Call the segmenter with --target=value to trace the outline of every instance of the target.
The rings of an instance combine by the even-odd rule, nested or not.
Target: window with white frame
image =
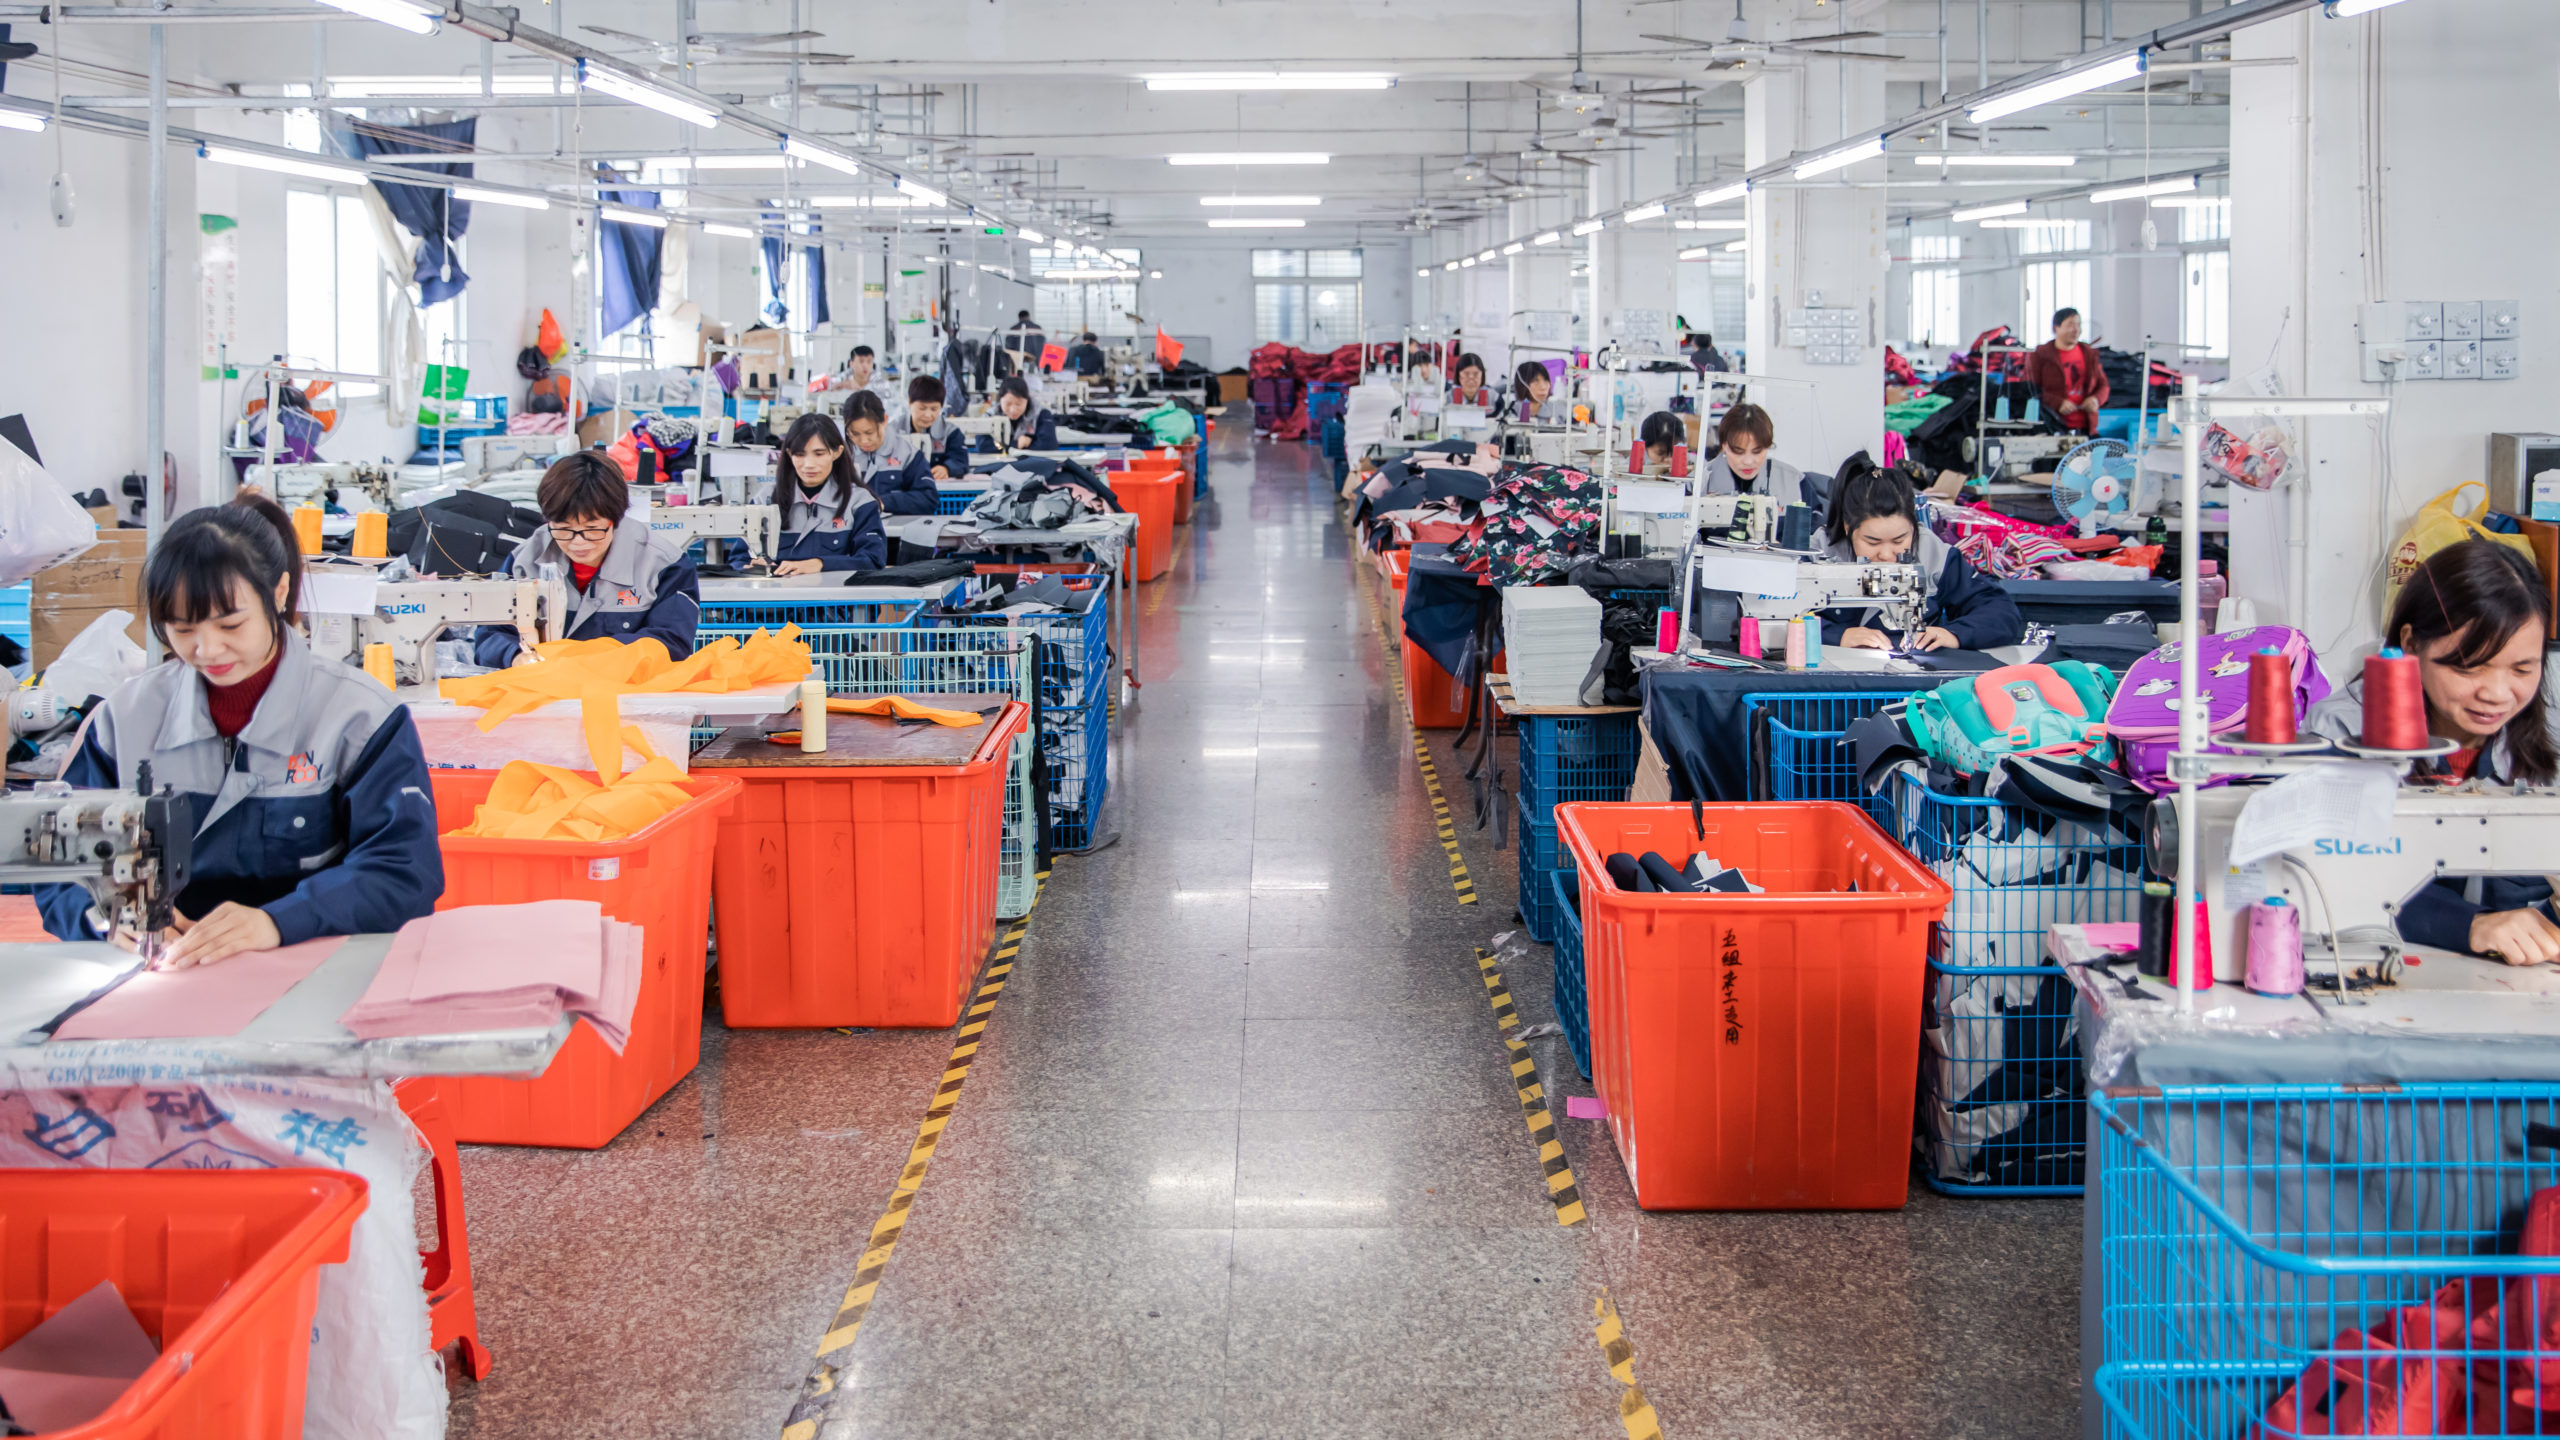
[[[2090,250],[2092,241],[2092,222],[2088,220],[2045,220],[2017,228],[2021,253],[2029,255],[2064,253]]]
[[[2192,252],[2184,256],[2185,285],[2182,294],[2181,338],[2190,355],[2226,359],[2229,354],[2229,309],[2230,251],[2218,249]]]
[[[2053,338],[2053,315],[2065,308],[2080,311],[2085,319],[2090,307],[2090,261],[2073,261],[2048,261],[2026,264],[2021,273],[2021,329],[2033,344]],[[2095,338],[2084,334],[2084,342]]]
[[[2230,238],[2230,197],[2206,197],[2195,203],[2179,206],[2179,229],[2181,244],[2227,243]]]
[[[1911,252],[1909,342],[1916,347],[1951,347],[1961,343],[1959,333],[1960,272],[1951,264],[1961,257],[1961,238],[1953,235],[1917,235],[1910,237]]]
[[[1360,340],[1363,306],[1362,284],[1363,252],[1357,249],[1318,250],[1254,249],[1250,258],[1255,287],[1255,323],[1257,344],[1278,342],[1310,349],[1331,349]]]
[[[286,349],[292,363],[363,374],[379,373],[382,263],[371,216],[359,196],[292,189],[286,192],[285,254],[286,298]],[[338,388],[341,397],[375,394],[376,386],[352,385]]]

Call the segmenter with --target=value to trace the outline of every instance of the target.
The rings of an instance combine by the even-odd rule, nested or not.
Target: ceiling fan
[[[1736,0],[1736,11],[1722,40],[1705,40],[1674,35],[1645,33],[1642,39],[1686,49],[1700,49],[1709,52],[1709,70],[1735,69],[1776,56],[1879,60],[1898,60],[1903,57],[1823,48],[1848,41],[1885,38],[1882,32],[1867,30],[1838,32],[1801,41],[1756,41],[1751,38],[1749,25],[1742,13],[1742,0]]]

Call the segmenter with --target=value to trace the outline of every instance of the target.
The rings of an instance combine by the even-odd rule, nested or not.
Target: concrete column
[[[2500,138],[2560,132],[2560,101],[2548,65],[2551,9],[2541,0],[2469,0],[2465,4],[2397,7],[2338,21],[2313,10],[2236,33],[2235,57],[2291,61],[2233,70],[2231,344],[2233,383],[2319,396],[2392,395],[2390,425],[2328,419],[2292,422],[2297,484],[2273,492],[2233,491],[2232,593],[2257,600],[2260,618],[2303,626],[2320,653],[2341,663],[2379,638],[2387,553],[2420,505],[2461,483],[2485,478],[2489,433],[2555,429],[2551,399],[2560,380],[2560,271],[2551,266],[2551,235],[2560,230],[2560,151]],[[2359,309],[2368,300],[2520,300],[2522,377],[2508,381],[2410,381],[2391,387],[2361,381]]]
[[[1752,373],[1808,383],[1755,386],[1750,399],[1769,410],[1775,425],[1777,455],[1809,471],[1831,472],[1854,451],[1879,452],[1882,432],[1882,366],[1888,253],[1883,190],[1843,186],[1839,181],[1877,181],[1885,173],[1882,161],[1868,161],[1807,182],[1777,181],[1756,189],[1747,202],[1747,370]],[[1745,85],[1745,161],[1752,168],[1797,152],[1810,152],[1883,123],[1883,67],[1815,61],[1798,70],[1770,70]],[[1856,365],[1810,365],[1805,349],[1784,346],[1786,312],[1816,306],[1860,311],[1860,360]]]

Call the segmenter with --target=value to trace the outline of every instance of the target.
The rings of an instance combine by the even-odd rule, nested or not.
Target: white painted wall
[[[1281,231],[1252,238],[1210,237],[1203,235],[1113,236],[1114,248],[1139,248],[1148,271],[1162,270],[1164,279],[1141,282],[1138,306],[1149,322],[1189,345],[1205,339],[1206,353],[1188,348],[1184,357],[1220,371],[1245,366],[1255,345],[1251,252],[1254,248],[1323,248],[1326,242],[1303,240]],[[1411,253],[1401,239],[1363,241],[1362,306],[1370,338],[1391,341],[1409,315],[1413,282]]]
[[[1828,473],[1856,451],[1879,453],[1883,429],[1881,372],[1887,261],[1883,191],[1869,188],[1816,186],[1756,189],[1746,203],[1749,230],[1747,335],[1751,372],[1802,382],[1754,387],[1753,400],[1770,410],[1779,456],[1807,470]],[[1752,166],[1821,147],[1882,121],[1883,81],[1873,66],[1815,66],[1803,71],[1769,71],[1746,85],[1746,160]],[[1809,305],[1818,293],[1822,307],[1853,309],[1861,314],[1862,361],[1854,366],[1810,365],[1805,349],[1780,346],[1785,310]],[[1838,173],[1852,180],[1882,171],[1883,161],[1867,161]],[[1842,95],[1833,82],[1847,68],[1846,129],[1842,125]]]

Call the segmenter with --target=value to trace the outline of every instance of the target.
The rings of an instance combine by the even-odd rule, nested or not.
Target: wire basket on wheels
[[[1517,840],[1519,909],[1526,929],[1540,943],[1555,942],[1557,896],[1549,877],[1572,866],[1559,845],[1553,811],[1556,804],[1583,801],[1623,801],[1632,782],[1639,744],[1634,712],[1588,716],[1522,714],[1516,717],[1520,821]]]
[[[1108,641],[1112,597],[1108,575],[1059,571],[1054,575],[1072,590],[1097,592],[1089,609],[1079,613],[941,615],[940,623],[974,630],[998,626],[1024,631],[1037,641],[1039,744],[1047,777],[1046,814],[1056,849],[1085,850],[1101,837],[1100,819],[1107,794],[1111,679],[1114,660]]]
[[[2141,845],[2116,831],[2033,814],[1988,798],[1941,794],[1904,771],[1891,781],[1892,833],[1914,857],[1951,884],[1955,896],[1932,938],[1923,1040],[1919,1127],[1926,1183],[1945,1194],[2068,1195],[2081,1193],[2086,1130],[2077,1030],[2068,975],[2046,961],[2045,938],[2051,925],[2135,919],[2141,891]]]
[[[1841,800],[1860,805],[1883,826],[1892,827],[1890,795],[1869,795],[1861,785],[1855,755],[1841,743],[1849,725],[1915,693],[1905,690],[1870,692],[1755,692],[1742,697],[1745,733],[1750,737],[1754,798],[1781,800]]]
[[[2560,1085],[2498,1082],[2368,1086],[2174,1087],[2093,1095],[2102,1357],[2094,1378],[2110,1437],[2288,1440],[2298,1436],[2555,1435],[2560,1426],[2560,1214]]]

